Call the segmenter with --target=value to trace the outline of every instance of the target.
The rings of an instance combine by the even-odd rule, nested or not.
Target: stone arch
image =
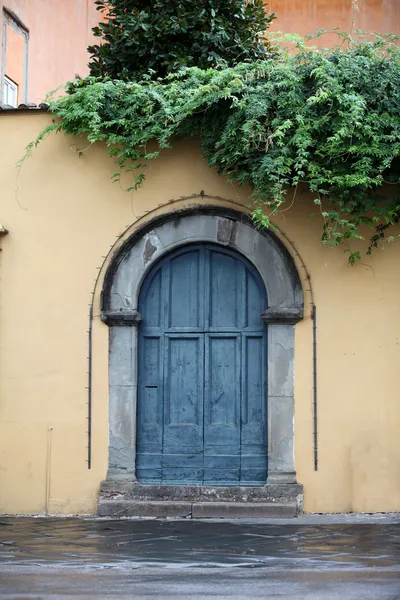
[[[138,326],[141,319],[137,304],[141,286],[151,267],[166,254],[187,244],[208,242],[228,247],[242,254],[259,272],[267,291],[268,305],[260,316],[268,325],[268,463],[267,484],[296,484],[294,460],[294,324],[303,318],[303,293],[298,273],[291,255],[273,232],[257,230],[248,216],[237,211],[220,207],[203,206],[169,213],[155,218],[133,234],[114,256],[105,276],[101,301],[101,319],[110,326],[109,371],[109,459],[106,488],[111,491],[113,480],[135,482],[136,438],[136,413]]]

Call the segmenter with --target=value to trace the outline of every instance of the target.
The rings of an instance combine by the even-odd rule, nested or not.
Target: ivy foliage
[[[269,47],[264,35],[271,21],[275,18],[275,14],[267,14],[265,0],[159,0],[98,0],[94,3],[103,14],[105,20],[92,30],[101,42],[88,47],[91,57],[89,65],[91,76],[127,80],[138,79],[149,72],[153,78],[162,77],[183,67],[196,66],[202,68],[213,66],[231,66],[237,63],[266,58]]]
[[[322,242],[331,245],[345,244],[351,264],[361,257],[359,252],[349,251],[350,240],[363,239],[365,224],[373,228],[369,251],[381,241],[395,239],[387,233],[400,217],[400,50],[392,37],[378,37],[351,42],[344,39],[340,48],[318,50],[298,40],[296,52],[278,51],[274,59],[239,64],[231,68],[213,69],[188,68],[155,81],[148,76],[136,81],[89,78],[70,83],[70,94],[51,101],[50,110],[61,119],[49,126],[31,146],[53,130],[86,136],[90,143],[105,142],[118,167],[114,177],[118,181],[121,170],[131,171],[134,177],[133,188],[143,183],[146,163],[159,155],[147,150],[151,141],[159,148],[169,148],[176,138],[200,137],[203,151],[210,167],[214,167],[230,180],[251,185],[255,204],[254,219],[261,226],[270,226],[271,216],[298,203],[310,202],[310,213],[322,216]],[[312,196],[300,194],[305,186],[312,192]]]

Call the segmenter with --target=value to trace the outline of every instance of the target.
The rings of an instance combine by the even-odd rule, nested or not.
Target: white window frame
[[[11,106],[15,108],[18,106],[18,86],[16,83],[6,76],[4,76],[3,83],[3,104]]]

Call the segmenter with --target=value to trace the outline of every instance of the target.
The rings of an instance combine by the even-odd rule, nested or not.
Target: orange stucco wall
[[[392,32],[400,35],[400,0],[269,0],[268,11],[277,13],[277,19],[272,26],[272,31],[282,31],[286,33],[298,33],[304,35],[310,34],[320,29],[332,29],[338,27],[342,30],[360,29],[371,32],[387,33]],[[334,36],[324,36],[323,44],[328,45],[334,41]]]
[[[96,10],[93,0],[0,0],[0,10],[4,8],[14,13],[29,31],[28,102],[38,102],[43,100],[47,92],[61,84],[73,78],[76,74],[87,75],[88,54],[86,49],[93,39],[91,28],[99,22],[99,14]],[[5,71],[7,75],[10,63],[15,69],[14,62],[18,60],[7,47]],[[23,82],[16,81],[21,86]]]

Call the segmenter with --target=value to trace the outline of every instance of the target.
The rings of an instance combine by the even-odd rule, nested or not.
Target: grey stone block
[[[197,503],[166,501],[144,501],[115,499],[116,500],[100,500],[99,505],[99,516],[126,517],[176,517],[199,518],[242,518],[295,517],[298,513],[297,505],[293,502],[288,503],[262,502],[201,502]]]
[[[212,502],[205,502],[203,503],[195,503],[192,507],[192,518],[255,518],[278,517],[295,517],[297,513],[297,505],[293,503],[280,504],[282,503],[266,503]]]
[[[124,478],[108,479],[102,482],[100,492],[100,501],[114,500],[118,499],[139,501],[174,502],[183,502],[202,503],[206,502],[255,503],[276,503],[280,504],[291,503],[296,504],[299,497],[302,497],[303,487],[298,484],[274,484],[263,486],[249,487],[231,486],[169,485],[148,484],[144,485]]]
[[[135,516],[152,517],[191,517],[192,504],[189,502],[141,501],[131,500],[123,500],[117,499],[115,500],[100,500],[98,510],[100,516],[125,517]]]

